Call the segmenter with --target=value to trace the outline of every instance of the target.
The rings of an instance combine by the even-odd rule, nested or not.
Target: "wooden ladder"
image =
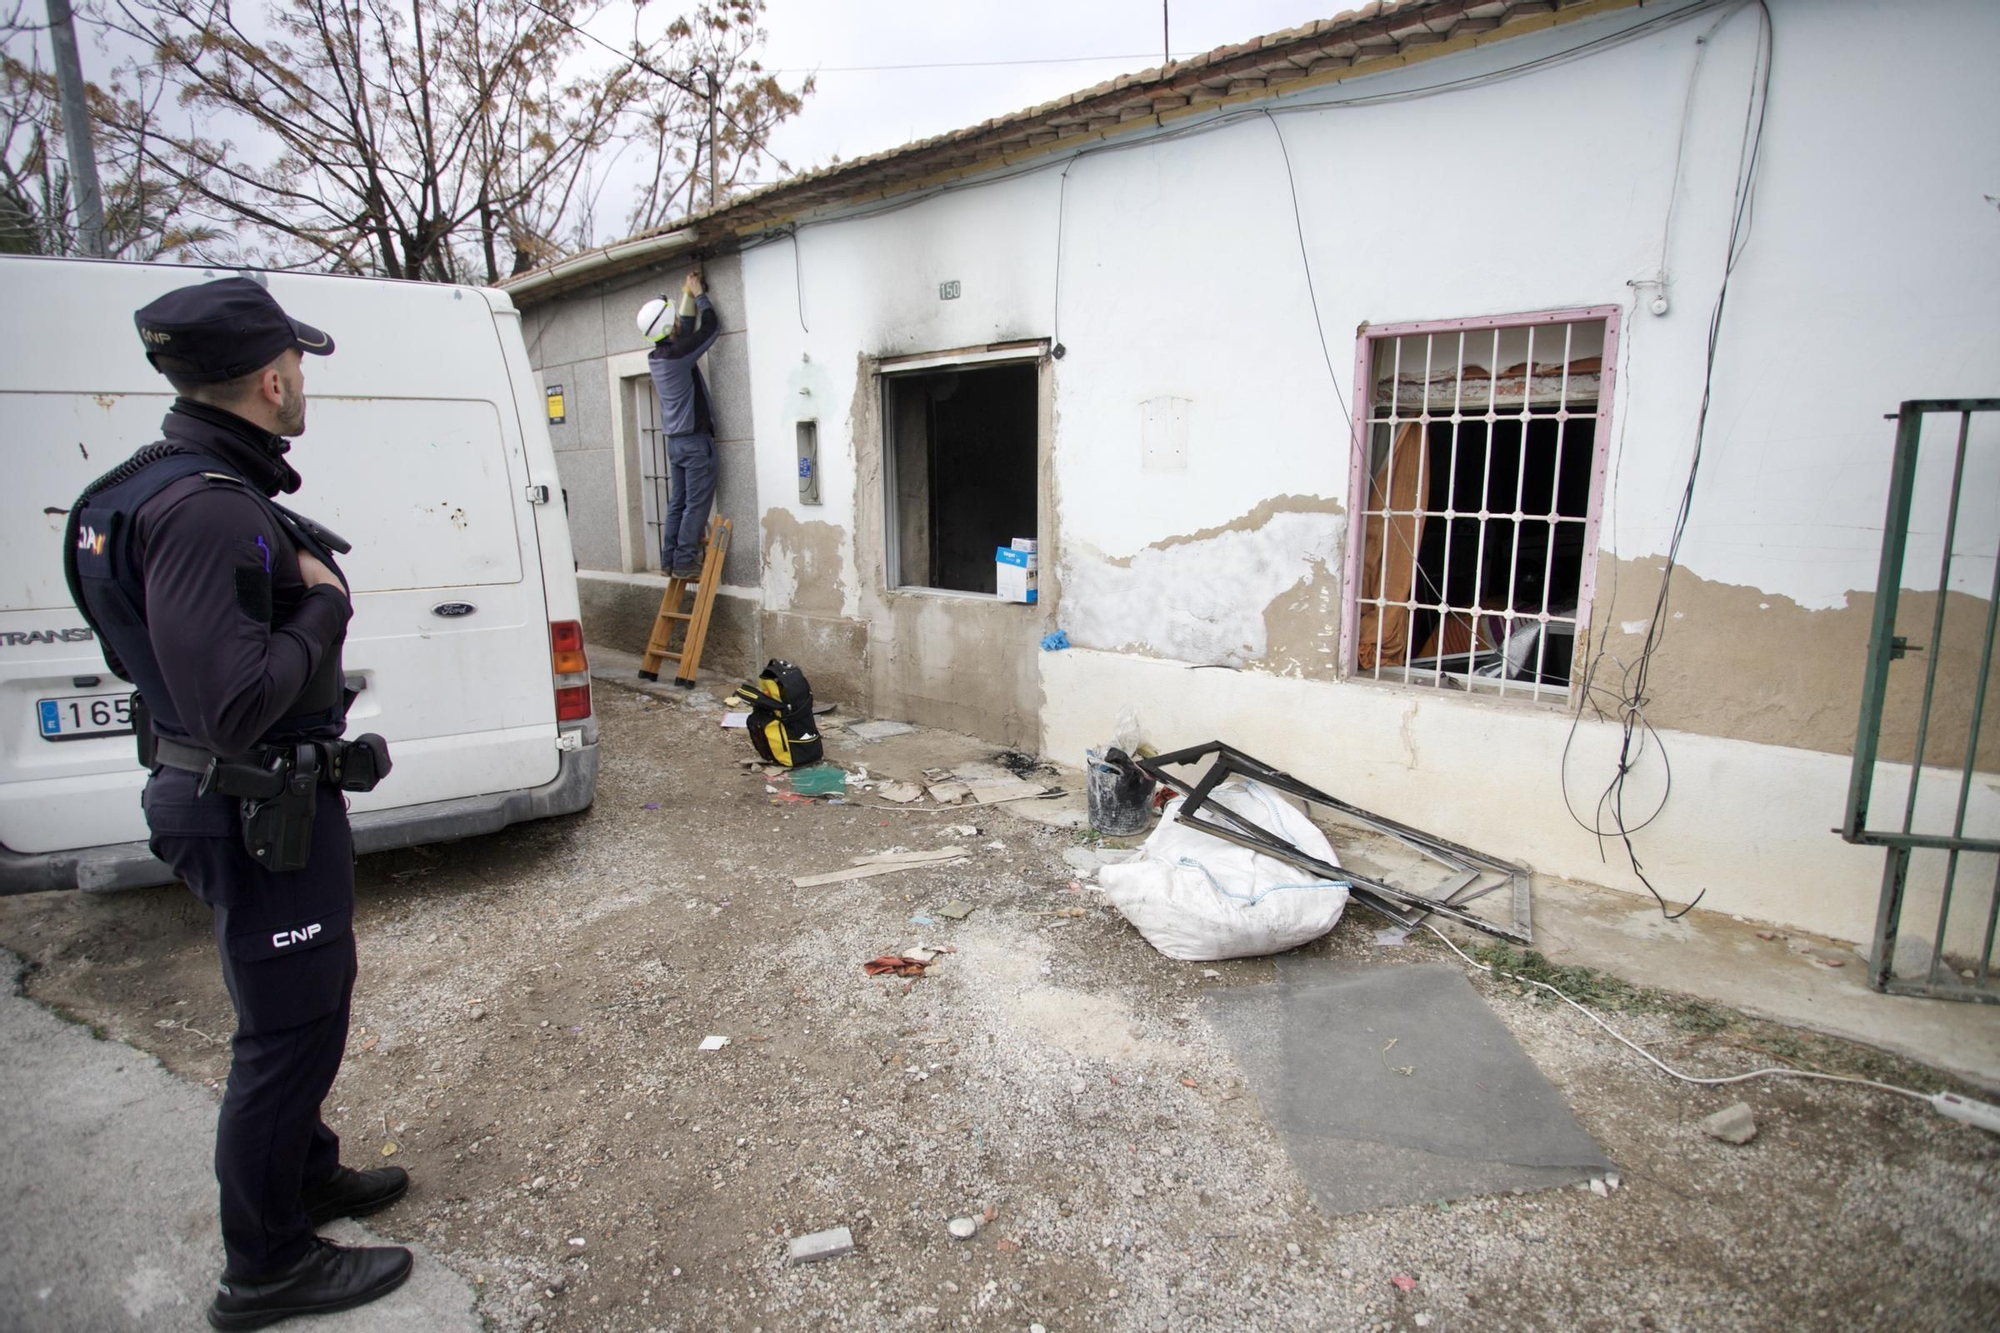
[[[690,581],[671,577],[660,604],[638,676],[642,679],[657,682],[663,661],[675,662],[675,684],[687,689],[694,687],[732,529],[731,520],[717,516],[711,520],[703,540],[703,558],[692,607],[685,611],[681,609]],[[673,633],[676,622],[686,625],[681,649],[672,651]]]

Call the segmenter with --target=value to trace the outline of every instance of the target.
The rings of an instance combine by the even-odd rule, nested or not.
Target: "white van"
[[[255,273],[289,313],[332,334],[337,353],[306,363],[309,427],[289,455],[305,486],[282,500],[354,544],[341,563],[356,595],[343,661],[354,702],[348,735],[377,731],[391,742],[394,771],[373,793],[351,796],[356,849],[362,853],[487,833],[515,822],[585,809],[595,794],[597,752],[570,537],[544,414],[511,298],[498,291],[411,282]],[[125,683],[111,674],[65,586],[60,546],[68,508],[86,485],[159,435],[173,393],[144,358],[132,312],[172,288],[235,275],[222,269],[0,256],[0,306],[11,312],[0,335],[0,893],[60,888],[110,889],[170,882],[174,876],[148,852]]]

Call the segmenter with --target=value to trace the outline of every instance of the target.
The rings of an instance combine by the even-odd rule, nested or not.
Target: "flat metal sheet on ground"
[[[1282,959],[1275,985],[1212,992],[1213,1014],[1316,1203],[1334,1214],[1513,1190],[1556,1187],[1614,1169],[1563,1100],[1461,974],[1444,965],[1356,967],[1315,959]]]

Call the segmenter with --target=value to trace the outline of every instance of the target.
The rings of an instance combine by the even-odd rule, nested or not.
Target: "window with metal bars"
[[[662,567],[662,524],[669,497],[669,472],[666,435],[660,430],[658,398],[649,373],[625,379],[639,450],[640,497],[646,568],[654,571]]]
[[[1566,698],[1587,638],[1615,362],[1618,310],[1607,307],[1367,328],[1357,349],[1358,390],[1351,495],[1365,499],[1349,553],[1344,643],[1345,665],[1352,676],[1529,698]]]

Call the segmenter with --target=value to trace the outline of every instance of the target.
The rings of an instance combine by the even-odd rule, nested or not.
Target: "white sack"
[[[1321,880],[1286,862],[1215,837],[1178,821],[1182,800],[1173,801],[1134,862],[1103,867],[1098,881],[1112,902],[1155,948],[1173,958],[1193,961],[1267,955],[1295,948],[1328,932],[1340,918],[1350,892],[1345,882]],[[1209,797],[1314,857],[1337,866],[1337,857],[1322,832],[1275,791],[1252,781],[1231,781]]]

